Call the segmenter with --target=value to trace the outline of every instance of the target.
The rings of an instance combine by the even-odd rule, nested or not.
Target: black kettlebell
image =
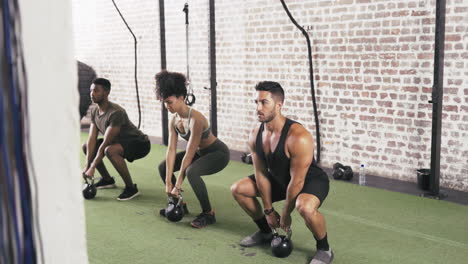
[[[344,170],[343,168],[344,166],[340,163],[338,162],[333,165],[333,178],[337,180],[338,180],[342,178],[344,174]]]
[[[345,166],[338,162],[333,165],[333,178],[337,180],[343,179],[344,180],[351,180],[353,177],[353,172],[351,167],[349,166]]]
[[[172,222],[176,222],[180,221],[183,217],[185,212],[182,206],[182,196],[178,196],[180,197],[178,199],[173,197],[168,197],[168,204],[165,212],[166,216],[167,219]]]
[[[344,171],[343,180],[345,180],[350,181],[353,177],[353,171],[351,167],[349,166],[344,166]]]
[[[252,157],[250,153],[244,153],[241,155],[241,159],[243,163],[249,164],[253,164]]]
[[[293,249],[293,244],[291,238],[292,234],[292,230],[288,229],[287,236],[283,235],[279,235],[276,229],[272,229],[273,234],[273,238],[271,242],[271,248],[273,255],[277,257],[282,258],[288,257],[291,253]]]
[[[92,199],[96,196],[97,192],[96,186],[94,184],[94,178],[89,181],[87,177],[85,177],[85,183],[82,190],[83,196],[86,199]]]

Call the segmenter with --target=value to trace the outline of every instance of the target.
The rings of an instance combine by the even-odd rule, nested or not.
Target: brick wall
[[[426,102],[430,99],[432,85],[435,24],[435,1],[333,0],[313,1],[286,1],[297,22],[306,28],[312,41],[315,82],[322,140],[322,166],[331,166],[336,160],[356,168],[363,161],[371,174],[415,182],[415,169],[430,166],[430,151],[432,106]],[[216,16],[218,104],[218,135],[234,150],[247,151],[246,141],[251,127],[256,123],[253,100],[255,83],[262,80],[274,80],[280,82],[286,91],[285,115],[304,124],[311,132],[315,132],[308,71],[307,47],[305,39],[289,20],[279,1],[263,1],[217,0],[216,5]],[[468,2],[461,0],[447,0],[445,66],[441,166],[441,186],[468,191]],[[125,107],[134,123],[138,121],[133,78],[133,40],[110,1],[76,1],[74,7],[76,57],[94,68],[99,75],[109,78],[113,84],[112,99]],[[159,16],[158,1],[142,1],[116,0],[119,7],[138,38],[139,80],[143,114],[142,130],[151,135],[161,136],[161,124],[160,103],[153,98],[154,74],[160,70],[159,29]],[[196,108],[209,115],[210,92],[202,87],[209,87],[209,24],[208,1],[192,0],[190,4],[190,59],[192,83],[197,97]],[[186,72],[185,47],[184,1],[166,1],[166,37],[168,70]]]

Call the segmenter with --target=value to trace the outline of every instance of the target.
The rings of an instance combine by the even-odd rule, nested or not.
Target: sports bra
[[[190,106],[188,116],[188,126],[187,131],[185,134],[181,132],[178,128],[176,124],[174,124],[174,127],[176,131],[181,137],[187,141],[189,140],[191,134],[190,127],[190,120],[192,108]],[[201,139],[205,139],[209,137],[211,126],[210,124],[207,129],[206,129],[202,132]]]

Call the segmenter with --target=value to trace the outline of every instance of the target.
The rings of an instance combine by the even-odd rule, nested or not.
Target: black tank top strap
[[[255,145],[255,150],[260,159],[265,161],[267,163],[266,165],[268,168],[268,162],[266,158],[266,156],[263,149],[262,136],[264,128],[264,123],[261,123],[260,127],[257,134]]]
[[[287,136],[289,132],[289,130],[292,124],[296,123],[298,123],[290,119],[286,118],[286,120],[281,133],[280,138],[277,145],[277,151],[275,148],[275,153],[285,153],[284,147]]]
[[[312,164],[311,165],[315,167],[318,167],[318,165],[315,158],[315,152],[314,154],[314,158],[313,156]]]

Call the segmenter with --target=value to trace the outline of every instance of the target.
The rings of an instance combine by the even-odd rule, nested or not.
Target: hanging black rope
[[[134,39],[134,63],[135,61],[134,70],[134,75],[136,91],[137,100],[138,108],[138,113],[139,117],[138,122],[138,128],[140,128],[141,122],[141,111],[139,93],[138,85],[137,72],[137,39],[135,35],[129,26],[119,9],[116,4],[114,0],[112,0],[113,3],[117,11]]]
[[[310,80],[312,100],[315,120],[316,130],[317,153],[317,157],[316,159],[317,163],[320,162],[320,154],[321,146],[318,114],[317,110],[315,93],[314,86],[313,69],[312,58],[311,43],[308,35],[306,30],[298,24],[290,12],[284,1],[285,0],[280,0],[283,6],[283,7],[291,21],[302,33],[305,37],[306,38],[308,51],[309,65]]]

